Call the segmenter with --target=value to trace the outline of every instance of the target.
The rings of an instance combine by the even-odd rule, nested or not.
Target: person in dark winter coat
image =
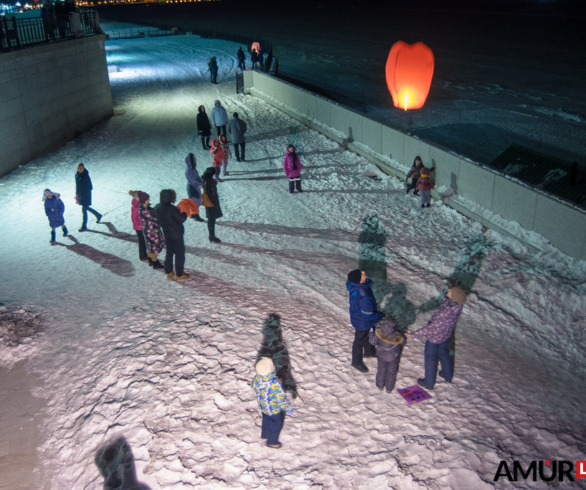
[[[406,194],[408,194],[410,190],[415,189],[414,195],[420,195],[416,187],[418,180],[420,176],[420,172],[424,167],[420,156],[416,156],[413,163],[412,167],[406,177],[407,183],[409,178],[413,178],[412,179],[411,185],[407,185]],[[431,168],[430,172],[435,170],[435,168]]]
[[[139,259],[144,262],[148,261],[147,251],[146,244],[142,228],[142,223],[140,219],[139,210],[140,201],[139,198],[139,193],[144,194],[142,191],[132,191],[132,190],[128,192],[133,198],[131,205],[131,219],[133,224],[133,228],[137,234],[139,251]]]
[[[258,53],[257,58],[257,60],[259,64],[260,69],[263,70],[264,57],[264,53],[261,48]]]
[[[289,145],[287,149],[287,152],[284,157],[283,168],[286,175],[289,179],[289,192],[293,194],[296,186],[297,192],[302,192],[301,185],[301,175],[302,165],[299,156],[296,152],[295,146]]]
[[[256,49],[253,49],[251,53],[251,57],[252,69],[256,69],[257,68],[258,56],[258,51],[257,53]]]
[[[431,191],[435,186],[434,182],[431,180],[430,175],[431,170],[425,167],[420,170],[420,177],[417,182],[416,186],[416,190],[420,192],[421,198],[421,208],[430,207],[431,195]]]
[[[198,212],[190,217],[199,222],[204,222],[199,213],[199,208],[201,205],[201,190],[203,186],[203,182],[196,167],[197,163],[196,156],[190,152],[185,160],[186,165],[185,174],[187,181],[187,193],[190,199],[195,203],[198,208]]]
[[[184,228],[183,224],[187,218],[187,214],[181,212],[177,207],[172,204],[176,201],[176,192],[172,189],[165,189],[160,192],[160,202],[155,208],[156,215],[164,234],[165,238],[167,251],[164,265],[168,280],[173,279],[173,257],[175,257],[175,269],[177,280],[185,280],[189,278],[189,274],[185,274],[184,269],[185,257]]]
[[[245,161],[245,139],[244,135],[247,130],[247,126],[245,122],[240,119],[238,113],[234,112],[233,115],[233,119],[229,121],[228,127],[228,131],[231,136],[232,141],[234,145],[234,152],[236,156],[236,160],[239,162],[241,161]],[[238,151],[240,146],[240,152]]]
[[[402,333],[396,330],[396,326],[394,322],[387,320],[382,320],[369,335],[369,342],[376,347],[377,363],[376,386],[381,391],[386,388],[386,393],[390,393],[394,390],[402,350],[406,342],[406,340]]]
[[[210,242],[221,243],[221,240],[215,236],[215,226],[216,220],[222,217],[223,215],[220,205],[219,195],[218,194],[216,181],[214,177],[216,173],[216,169],[213,167],[208,167],[203,175],[204,189],[211,202],[214,206],[210,207],[206,207],[206,216],[208,220],[209,240]]]
[[[204,150],[210,149],[211,125],[204,106],[200,105],[198,109],[198,113],[196,118],[198,134],[201,138],[202,146]]]
[[[100,223],[102,215],[90,207],[92,203],[92,196],[91,196],[93,188],[89,174],[83,163],[78,163],[77,172],[75,176],[76,184],[76,199],[78,204],[82,206],[82,214],[83,218],[82,227],[78,230],[82,232],[87,230],[87,218],[88,220],[87,211],[91,212],[97,219],[96,223]]]
[[[49,189],[45,189],[43,198],[44,200],[45,212],[49,220],[50,226],[52,230],[51,233],[51,239],[50,243],[54,243],[56,240],[55,228],[62,227],[64,237],[68,235],[68,231],[65,225],[64,214],[65,207],[63,202],[60,198],[60,194],[54,193]]]
[[[214,107],[211,112],[211,122],[213,126],[217,128],[217,136],[219,137],[220,134],[226,134],[226,126],[229,121],[228,115],[226,109],[222,106],[220,101],[216,100],[214,103]]]
[[[441,368],[439,375],[451,384],[453,375],[453,369],[449,352],[449,341],[467,299],[465,292],[461,288],[450,285],[444,300],[432,316],[426,326],[417,330],[410,334],[404,334],[409,338],[417,338],[425,336],[426,340],[424,352],[425,360],[425,378],[418,379],[417,383],[425,389],[433,389],[436,381],[437,362],[439,357]]]
[[[211,83],[213,84],[217,84],[217,80],[218,68],[217,59],[216,57],[212,57],[209,62],[208,64],[208,68],[210,72],[211,79]]]
[[[142,226],[143,233],[146,243],[149,265],[155,269],[163,269],[163,265],[159,261],[157,257],[165,247],[165,239],[156,216],[154,209],[149,205],[150,197],[147,193],[139,191],[137,194],[139,201],[139,216]]]
[[[245,55],[242,49],[242,47],[240,47],[237,52],[238,66],[243,72],[245,69]]]
[[[377,311],[377,305],[372,288],[372,280],[367,278],[366,273],[357,269],[352,271],[348,275],[348,279],[346,286],[349,293],[350,313],[350,319],[352,324],[355,329],[355,337],[352,348],[352,367],[362,372],[368,372],[368,368],[363,361],[364,357],[374,357],[376,354],[375,348],[369,342],[369,332],[378,322],[384,318],[384,314]]]

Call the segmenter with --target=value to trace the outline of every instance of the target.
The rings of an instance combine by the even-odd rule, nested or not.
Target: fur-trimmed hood
[[[389,344],[393,345],[397,345],[402,343],[404,339],[403,335],[399,331],[394,331],[390,336],[383,334],[380,328],[375,329],[375,335],[382,341]]]

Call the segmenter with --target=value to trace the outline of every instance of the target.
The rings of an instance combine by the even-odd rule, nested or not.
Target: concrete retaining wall
[[[105,34],[86,37],[32,47],[0,54],[0,150],[2,155],[0,159],[0,177],[35,158],[59,147],[113,113],[112,100],[104,46]]]
[[[465,198],[508,221],[518,222],[525,230],[538,232],[563,252],[570,256],[586,260],[586,212],[559,201],[553,197],[509,178],[491,169],[452,153],[448,150],[374,121],[352,110],[290,84],[256,71],[244,71],[245,91],[265,100],[297,120],[329,137],[381,167],[389,173],[404,179],[416,155],[421,156],[425,165],[436,167],[435,179],[436,187],[444,186],[452,189],[455,195],[450,198],[442,197],[434,190],[433,195],[467,216],[506,235],[523,241],[533,251],[537,251],[536,246],[511,233],[476,210],[471,209],[458,200],[458,196]]]

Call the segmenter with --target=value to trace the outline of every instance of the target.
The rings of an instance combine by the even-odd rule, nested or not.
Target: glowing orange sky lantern
[[[434,57],[430,48],[421,42],[411,45],[399,40],[391,48],[386,65],[386,80],[393,99],[394,106],[405,110],[410,109],[417,109],[423,107],[429,92],[434,70]]]
[[[260,51],[260,43],[258,42],[253,42],[251,48],[251,52],[256,49],[257,53],[261,52]]]

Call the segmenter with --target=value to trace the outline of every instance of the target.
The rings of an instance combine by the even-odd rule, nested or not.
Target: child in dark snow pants
[[[395,330],[395,324],[389,320],[383,320],[377,326],[374,332],[369,332],[369,340],[372,345],[376,346],[377,352],[377,363],[376,386],[381,391],[386,388],[386,393],[390,393],[394,390],[402,349],[406,342],[405,338],[399,331]]]
[[[56,240],[56,234],[55,229],[58,227],[62,227],[64,237],[68,235],[68,231],[64,219],[64,205],[58,193],[54,193],[49,189],[45,189],[43,198],[45,207],[45,212],[49,220],[50,226],[52,230],[50,243],[54,243]]]
[[[263,357],[256,363],[256,370],[257,374],[254,379],[252,385],[256,393],[259,406],[262,412],[262,420],[261,439],[267,439],[266,446],[276,449],[280,448],[282,444],[278,441],[284,422],[286,412],[288,416],[293,414],[293,407],[289,407],[281,382],[276,377],[276,371],[271,358]]]

